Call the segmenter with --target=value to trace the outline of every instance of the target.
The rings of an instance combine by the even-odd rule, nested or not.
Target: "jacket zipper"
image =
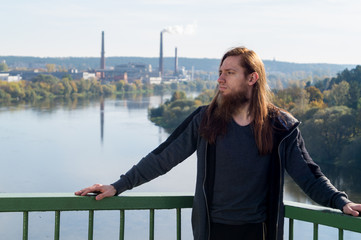
[[[276,240],[278,239],[278,231],[279,217],[279,213],[281,202],[284,199],[280,199],[281,195],[282,187],[282,176],[281,178],[282,170],[282,163],[280,153],[280,147],[284,140],[290,136],[296,129],[298,127],[299,123],[297,124],[296,124],[293,130],[286,136],[281,140],[278,146],[278,149],[279,165],[280,174],[279,179],[279,190],[280,188],[279,197],[277,213],[276,231]]]
[[[207,214],[208,228],[208,239],[210,239],[210,216],[209,211],[207,198],[205,190],[205,183],[207,175],[207,157],[208,143],[206,144],[205,155],[205,173],[203,181],[203,192],[205,200]]]

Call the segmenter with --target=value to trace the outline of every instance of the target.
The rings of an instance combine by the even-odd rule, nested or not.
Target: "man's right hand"
[[[85,196],[90,193],[99,193],[95,198],[96,200],[100,200],[106,197],[111,197],[115,195],[116,193],[116,189],[111,185],[110,185],[95,184],[91,186],[75,192],[75,195],[81,196]]]

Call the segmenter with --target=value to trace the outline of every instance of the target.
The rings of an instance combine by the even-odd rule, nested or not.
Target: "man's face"
[[[242,92],[246,94],[249,98],[250,87],[247,83],[247,77],[245,76],[245,72],[244,68],[239,65],[241,56],[230,56],[225,59],[220,67],[219,72],[219,76],[218,80],[220,93],[224,96],[230,95]]]

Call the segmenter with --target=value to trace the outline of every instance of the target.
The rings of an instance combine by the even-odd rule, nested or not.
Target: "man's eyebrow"
[[[220,67],[219,72],[224,71],[228,71],[233,70],[231,71],[236,71],[236,69],[234,68],[228,68],[221,70],[221,69]]]

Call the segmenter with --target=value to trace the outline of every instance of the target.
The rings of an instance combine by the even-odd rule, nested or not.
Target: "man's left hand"
[[[361,209],[361,204],[351,203],[353,202],[346,204],[343,208],[343,212],[346,214],[348,214],[356,217],[360,215]]]

